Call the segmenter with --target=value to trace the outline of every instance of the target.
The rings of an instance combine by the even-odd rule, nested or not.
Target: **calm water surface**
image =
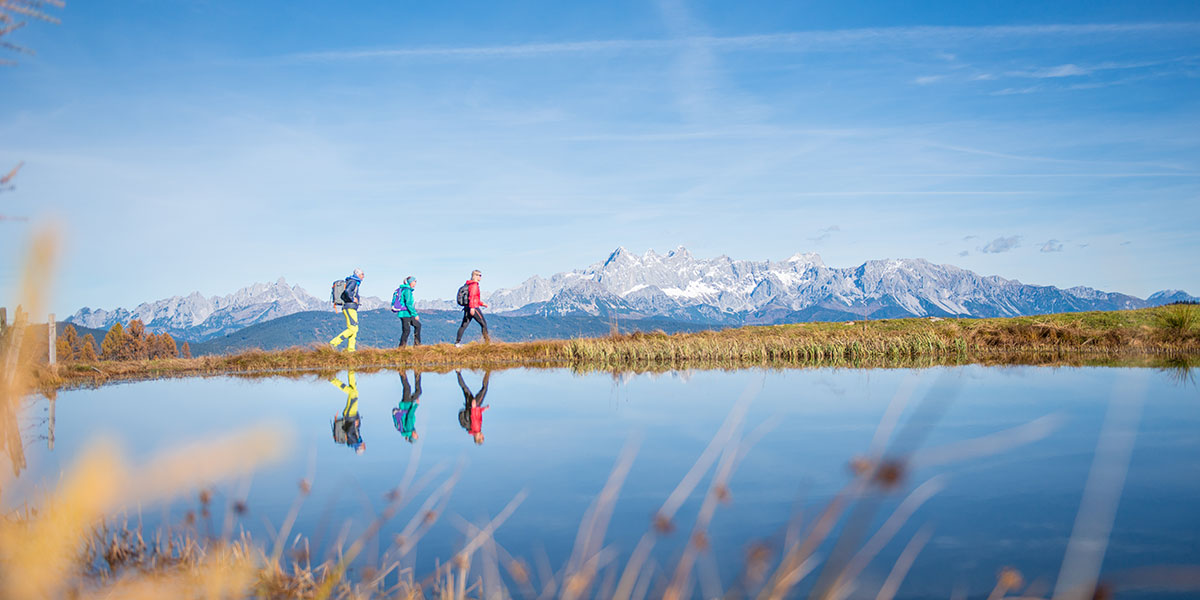
[[[434,483],[460,472],[445,514],[405,561],[424,573],[452,555],[464,539],[456,522],[485,523],[524,489],[529,495],[496,535],[504,550],[533,561],[544,552],[557,569],[570,553],[580,519],[631,438],[641,441],[605,539],[620,553],[629,553],[655,512],[712,439],[744,391],[752,391],[744,431],[770,426],[739,464],[731,481],[732,502],[718,511],[711,530],[713,557],[710,563],[727,588],[740,572],[746,547],[757,540],[778,548],[790,517],[815,514],[848,480],[848,459],[865,452],[892,399],[906,386],[913,386],[893,448],[935,448],[988,435],[1053,414],[1059,426],[1048,436],[995,454],[916,469],[883,501],[870,526],[877,526],[915,486],[937,474],[946,477],[945,489],[922,506],[860,579],[871,597],[907,541],[926,523],[934,532],[901,589],[901,597],[948,597],[957,590],[985,596],[1005,565],[1052,585],[1062,561],[1115,390],[1132,389],[1118,400],[1115,427],[1137,432],[1104,562],[1105,574],[1145,565],[1200,564],[1200,396],[1194,383],[1154,370],[969,366],[918,370],[835,370],[700,372],[621,376],[540,370],[508,370],[489,374],[478,445],[469,414],[459,422],[465,395],[455,374],[424,373],[415,413],[394,414],[405,398],[403,378],[415,394],[414,372],[357,373],[360,454],[335,421],[346,409],[348,372],[338,373],[339,385],[322,378],[249,380],[226,378],[155,381],[60,393],[54,404],[54,449],[49,451],[50,401],[33,399],[21,417],[28,466],[2,499],[10,507],[52,485],[97,435],[114,436],[136,463],[182,443],[263,424],[282,428],[292,442],[286,458],[259,470],[251,480],[216,483],[218,528],[225,508],[244,495],[250,510],[238,520],[241,527],[263,537],[281,522],[297,496],[297,482],[316,474],[296,528],[323,550],[345,530],[354,536],[387,504],[386,497],[416,458],[418,476],[442,468]],[[656,548],[658,562],[673,564],[702,499],[705,481],[684,505],[676,521],[682,527]],[[167,506],[147,506],[136,517],[151,526],[180,522],[197,504],[194,494]],[[418,501],[402,510],[381,536],[389,541],[415,513]],[[462,375],[471,395],[478,395],[485,374],[467,370]],[[412,427],[417,433],[412,444],[403,435]]]

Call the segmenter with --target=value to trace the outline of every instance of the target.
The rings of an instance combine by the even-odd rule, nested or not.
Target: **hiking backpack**
[[[459,289],[457,293],[457,304],[463,307],[469,307],[470,289],[469,284],[464,283]]]
[[[391,307],[392,312],[397,312],[407,311],[410,309],[402,303],[401,288],[397,288],[393,295]]]
[[[344,295],[347,285],[346,281],[344,279],[340,279],[333,282],[331,289],[331,300],[335,306],[343,306],[345,303]]]

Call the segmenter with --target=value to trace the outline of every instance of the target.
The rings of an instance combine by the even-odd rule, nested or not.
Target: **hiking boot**
[[[455,345],[456,348],[460,348],[464,345],[460,342],[456,342]]]

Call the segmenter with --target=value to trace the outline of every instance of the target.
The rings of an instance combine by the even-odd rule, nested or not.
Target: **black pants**
[[[469,308],[464,310],[462,322],[458,330],[456,338],[456,343],[460,343],[464,333],[469,323],[473,319],[479,323],[482,329],[482,335],[485,342],[489,342],[490,340],[487,325],[481,310],[477,308],[472,312]]]
[[[405,347],[411,329],[414,335],[414,346],[421,344],[421,323],[419,319],[414,317],[401,317],[402,327],[402,333],[399,342],[399,347]]]

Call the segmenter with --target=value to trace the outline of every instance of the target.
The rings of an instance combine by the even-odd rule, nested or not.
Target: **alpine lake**
[[[657,575],[646,583],[650,598],[670,579],[681,556],[693,553],[697,577],[690,593],[699,598],[743,585],[755,559],[775,568],[784,552],[813,531],[830,502],[851,501],[814,553],[813,569],[792,593],[802,597],[828,583],[827,565],[846,566],[874,537],[879,549],[862,568],[848,597],[874,598],[912,540],[924,541],[897,593],[898,598],[986,598],[1003,568],[1019,570],[1031,592],[1046,595],[1092,561],[1121,598],[1186,598],[1198,592],[1174,590],[1157,568],[1200,564],[1200,389],[1189,369],[966,366],[913,369],[816,368],[676,371],[661,373],[579,373],[564,369],[511,369],[460,373],[383,370],[248,378],[235,376],[153,380],[29,397],[18,419],[24,459],[2,495],[6,510],[37,503],[99,439],[115,440],[134,469],[174,448],[248,429],[281,431],[287,443],[281,457],[243,478],[201,483],[171,502],[142,506],[119,517],[148,531],[168,529],[229,538],[245,532],[269,547],[294,506],[300,507],[287,541],[290,551],[306,542],[315,561],[359,539],[391,505],[395,510],[352,565],[358,571],[393,560],[421,575],[449,562],[470,538],[503,512],[489,552],[557,573],[568,566],[586,519],[600,533],[601,569],[619,574],[644,535],[655,542],[647,564]],[[891,466],[867,487],[853,488],[853,470]],[[597,501],[611,477],[615,501]],[[697,476],[673,497],[693,469]],[[506,570],[500,577],[517,589]]]

